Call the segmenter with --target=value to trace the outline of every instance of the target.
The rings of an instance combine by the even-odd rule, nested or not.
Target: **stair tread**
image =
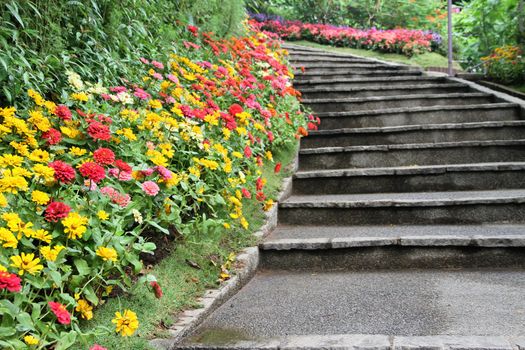
[[[345,194],[303,195],[292,195],[284,201],[279,204],[282,208],[298,208],[302,207],[321,208],[340,208],[363,207],[390,207],[413,206],[440,206],[468,204],[477,204],[490,203],[494,204],[503,203],[525,203],[525,189],[503,189],[501,190],[471,191],[420,192],[385,193]]]
[[[446,81],[446,78],[442,77],[419,76],[411,77],[406,77],[402,76],[400,77],[390,77],[386,78],[382,77],[351,78],[337,78],[330,80],[325,80],[321,81],[317,80],[305,80],[294,82],[294,84],[302,85],[306,85],[310,84],[314,85],[319,84],[342,83],[352,83],[373,82],[377,82],[408,81],[414,80],[421,81]]]
[[[453,93],[431,94],[422,94],[404,95],[382,96],[361,97],[355,98],[337,98],[315,99],[303,99],[302,102],[306,104],[319,103],[326,103],[343,102],[347,103],[358,102],[372,101],[395,100],[402,100],[425,99],[455,98],[482,97],[488,97],[493,95],[481,92],[472,92],[470,93]]]
[[[367,176],[402,175],[419,174],[438,174],[448,172],[466,172],[495,171],[520,171],[525,170],[525,162],[494,162],[490,163],[474,163],[456,164],[434,165],[422,165],[408,166],[388,167],[335,169],[319,170],[299,171],[294,174],[294,178],[309,178],[332,177]]]
[[[443,142],[421,143],[399,144],[375,145],[348,146],[344,147],[330,147],[308,148],[302,149],[298,152],[301,154],[319,154],[345,152],[387,152],[391,150],[406,150],[447,148],[466,147],[481,147],[504,146],[520,146],[525,145],[525,139],[519,139],[515,140],[481,140],[465,141]]]
[[[464,84],[458,83],[431,83],[429,84],[423,84],[401,85],[397,85],[393,84],[388,86],[371,86],[355,87],[333,88],[304,88],[300,89],[301,93],[324,92],[330,93],[331,92],[345,92],[372,91],[395,90],[408,90],[436,88],[448,88],[465,87],[469,86]]]

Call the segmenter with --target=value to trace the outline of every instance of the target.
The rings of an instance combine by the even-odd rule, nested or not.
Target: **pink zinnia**
[[[3,271],[0,271],[0,290],[5,289],[6,289],[10,292],[20,292],[21,288],[21,279],[15,274]]]
[[[113,168],[108,171],[110,175],[111,176],[116,178],[121,181],[130,181],[132,178],[132,172],[124,171],[121,170],[117,168]]]
[[[147,195],[152,196],[156,196],[160,190],[159,186],[154,182],[152,181],[147,181],[142,184],[142,189]]]
[[[145,100],[150,98],[152,96],[142,89],[138,88],[136,88],[134,92],[134,95],[138,98],[142,100]]]
[[[164,180],[168,180],[172,178],[172,174],[171,171],[166,168],[162,166],[157,166],[154,168],[156,172],[157,171],[162,178]]]
[[[108,349],[97,344],[95,344],[88,350],[106,350]]]
[[[164,66],[161,62],[155,61],[151,61],[151,64],[157,68],[159,69],[163,69],[164,67]]]
[[[246,146],[244,150],[244,153],[245,157],[249,158],[250,157],[252,156],[252,152],[249,146]]]
[[[65,306],[60,303],[49,301],[48,305],[57,318],[58,322],[65,325],[70,324],[71,320],[71,319],[70,315]]]

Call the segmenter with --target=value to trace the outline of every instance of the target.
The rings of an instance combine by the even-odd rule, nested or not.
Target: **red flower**
[[[57,318],[58,322],[61,324],[70,324],[71,320],[71,317],[65,306],[57,302],[48,302],[48,305]]]
[[[95,344],[88,350],[106,350],[108,349],[97,344]]]
[[[258,192],[257,191],[256,198],[257,200],[262,202],[263,201],[267,198],[266,197],[262,191]]]
[[[251,199],[251,193],[245,188],[244,187],[241,191],[244,197],[249,199],[250,197]]]
[[[115,160],[115,154],[110,149],[106,148],[98,148],[93,154],[94,160],[98,163],[102,165],[108,165],[112,164]]]
[[[128,164],[122,160],[121,159],[117,159],[115,162],[115,164],[120,171],[129,172],[133,171],[132,170],[132,167]]]
[[[64,203],[60,202],[56,202],[54,201],[49,204],[44,213],[46,221],[51,222],[57,222],[61,219],[66,217],[71,210],[71,207],[70,207]]]
[[[187,28],[194,36],[197,36],[198,31],[198,27],[190,25],[188,25]]]
[[[309,123],[307,125],[309,130],[316,130],[318,129],[317,125],[311,122],[307,122]]]
[[[19,292],[21,289],[21,279],[15,274],[9,273],[4,271],[0,271],[0,290],[5,289],[6,289],[10,292]]]
[[[72,114],[68,107],[64,105],[59,105],[55,107],[54,114],[60,118],[60,119],[65,120],[67,121],[72,119]]]
[[[54,145],[60,142],[62,137],[61,136],[61,132],[53,128],[52,128],[42,134],[42,138],[45,139],[48,145]]]
[[[111,136],[110,130],[108,126],[101,123],[97,121],[92,121],[89,125],[87,129],[89,135],[94,139],[98,139],[106,141],[110,140]]]
[[[159,299],[161,298],[163,294],[162,290],[160,286],[157,281],[152,281],[150,284],[153,288],[154,293],[156,298]]]
[[[244,153],[245,157],[249,158],[250,157],[252,156],[252,152],[249,146],[246,146],[244,150]]]
[[[67,164],[61,161],[57,160],[52,162],[47,165],[52,168],[53,168],[55,172],[54,176],[56,180],[66,184],[69,183],[75,179],[75,175],[76,175],[74,168]]]
[[[243,112],[243,108],[238,104],[234,104],[230,106],[229,111],[230,115],[234,116],[239,113],[241,113]]]
[[[282,166],[280,162],[278,163],[277,163],[274,169],[275,174],[276,173],[279,173],[281,169],[281,165]]]
[[[96,183],[98,183],[106,177],[105,171],[103,167],[93,162],[86,162],[80,166],[79,171],[81,175],[95,182]]]
[[[260,178],[257,178],[256,183],[256,189],[257,191],[261,191],[264,185],[263,182],[262,178],[258,177]]]

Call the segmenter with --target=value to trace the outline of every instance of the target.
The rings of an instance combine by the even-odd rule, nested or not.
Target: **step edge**
[[[335,103],[350,103],[369,102],[374,101],[397,100],[405,100],[428,99],[456,98],[484,97],[489,97],[494,96],[488,93],[480,92],[474,92],[470,93],[457,93],[435,94],[424,94],[404,95],[382,96],[367,97],[357,98],[344,98],[310,99],[302,99],[301,103],[308,104]]]

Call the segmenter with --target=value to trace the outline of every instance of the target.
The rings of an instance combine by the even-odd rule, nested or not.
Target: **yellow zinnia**
[[[61,221],[64,227],[64,233],[68,234],[68,239],[74,239],[81,238],[82,236],[88,229],[84,226],[88,224],[88,219],[82,216],[75,212],[70,212],[66,218]]]
[[[46,205],[50,200],[50,199],[49,195],[44,192],[36,190],[35,189],[32,193],[32,201],[40,205]]]
[[[122,315],[119,311],[115,313],[115,317],[112,321],[116,326],[116,332],[121,334],[123,336],[131,336],[136,330],[139,326],[139,322],[136,315],[133,311],[126,309]]]
[[[82,299],[78,300],[77,305],[75,309],[78,312],[80,312],[82,318],[88,320],[92,319],[93,317],[93,313],[92,311],[93,307],[86,301],[87,300]]]
[[[117,261],[118,255],[115,249],[101,246],[96,250],[96,254],[101,257],[104,261],[113,261],[113,262]]]
[[[33,336],[31,335],[25,335],[23,339],[26,344],[31,346],[32,345],[37,345],[39,342],[39,340]]]
[[[43,265],[39,264],[40,260],[39,258],[35,258],[35,255],[32,253],[26,254],[22,252],[21,255],[17,255],[10,258],[12,262],[11,266],[19,269],[18,275],[22,275],[27,272],[33,275],[37,273],[43,269]]]

